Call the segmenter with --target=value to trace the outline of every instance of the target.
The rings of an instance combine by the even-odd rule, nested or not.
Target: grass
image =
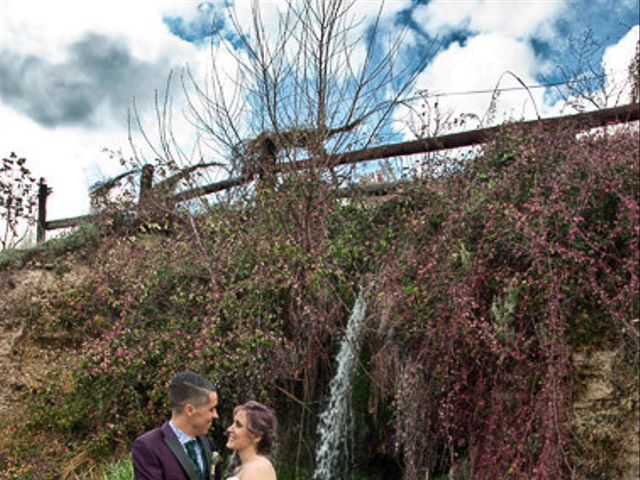
[[[30,261],[43,257],[45,258],[56,257],[64,253],[71,252],[90,245],[97,244],[100,234],[96,226],[87,223],[82,225],[70,233],[47,241],[39,245],[30,248],[20,249],[11,249],[0,251],[0,271],[10,268],[21,268]]]
[[[100,480],[129,480],[133,479],[133,468],[130,459],[126,458],[118,461],[105,467],[102,473],[101,472]]]
[[[67,477],[70,480],[132,480],[134,479],[133,467],[130,458],[123,458],[113,462],[81,473],[77,473]]]

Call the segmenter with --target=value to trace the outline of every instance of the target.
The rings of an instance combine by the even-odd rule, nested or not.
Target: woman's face
[[[250,448],[255,448],[259,440],[259,438],[252,435],[247,427],[247,415],[245,411],[239,409],[234,416],[232,423],[227,430],[228,436],[226,447],[237,451],[241,451]]]

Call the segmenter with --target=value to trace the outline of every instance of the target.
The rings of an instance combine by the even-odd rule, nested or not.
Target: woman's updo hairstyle
[[[262,437],[256,446],[257,453],[265,456],[270,455],[275,448],[277,431],[277,417],[272,409],[256,401],[249,401],[234,408],[234,416],[238,411],[242,411],[246,413],[247,428],[252,435]]]

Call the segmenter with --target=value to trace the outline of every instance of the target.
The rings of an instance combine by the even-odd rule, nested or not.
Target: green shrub
[[[187,220],[177,214],[165,232],[107,237],[88,260],[91,273],[85,284],[37,305],[59,319],[55,327],[80,334],[85,340],[69,381],[45,386],[33,400],[25,431],[50,431],[66,449],[84,452],[97,462],[124,450],[138,434],[158,425],[167,415],[165,387],[175,371],[189,369],[202,373],[220,385],[222,419],[212,433],[224,445],[222,427],[234,404],[254,398],[273,405],[283,417],[283,461],[294,471],[311,470],[316,416],[333,373],[333,359],[358,287],[367,285],[370,293],[365,344],[354,387],[358,422],[359,468],[381,456],[402,467],[406,478],[447,475],[449,471],[473,472],[474,478],[564,478],[573,461],[566,444],[571,441],[572,349],[609,346],[626,352],[623,358],[637,359],[638,311],[638,131],[577,138],[574,130],[525,132],[509,128],[473,162],[443,170],[451,173],[413,185],[382,204],[340,200],[332,186],[314,179],[291,178],[274,191],[264,192],[243,204],[223,204]],[[53,472],[65,458],[36,453],[37,459]]]

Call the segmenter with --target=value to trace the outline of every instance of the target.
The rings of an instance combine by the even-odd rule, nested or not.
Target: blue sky
[[[49,207],[50,217],[57,218],[87,213],[89,205],[87,193],[89,184],[119,172],[121,167],[101,150],[106,147],[129,155],[126,114],[135,97],[144,124],[153,126],[153,90],[163,88],[170,70],[178,71],[188,64],[196,76],[204,76],[209,62],[211,17],[216,14],[215,29],[235,49],[241,49],[241,40],[225,15],[233,11],[242,22],[248,21],[249,2],[245,1],[103,0],[0,0],[0,143],[3,157],[14,151],[27,159],[36,175],[45,177],[54,190]],[[407,63],[436,43],[438,47],[416,79],[415,94],[421,92],[446,115],[472,114],[479,119],[485,118],[491,95],[487,93],[468,95],[449,95],[453,93],[492,89],[500,82],[502,89],[520,86],[515,76],[530,86],[565,80],[566,72],[579,67],[572,49],[588,31],[598,46],[591,53],[591,68],[607,75],[606,86],[612,93],[602,104],[624,103],[626,69],[639,35],[639,0],[555,0],[537,1],[483,0],[431,1],[387,0],[383,20],[385,34],[390,36],[404,28],[408,28],[402,56]],[[506,92],[500,96],[496,121],[507,118],[529,118],[571,113],[556,88],[536,88],[531,91],[534,102],[525,91]],[[409,111],[397,111],[387,129],[397,139],[410,138],[421,127]],[[366,29],[380,3],[373,0],[356,0],[352,14]],[[268,29],[276,24],[277,13],[285,2],[261,1],[263,15]],[[189,125],[176,115],[176,132],[187,142],[194,137]],[[216,55],[232,70],[233,57],[215,42]],[[180,100],[176,98],[174,107],[180,112]],[[436,127],[427,125],[427,134]]]

